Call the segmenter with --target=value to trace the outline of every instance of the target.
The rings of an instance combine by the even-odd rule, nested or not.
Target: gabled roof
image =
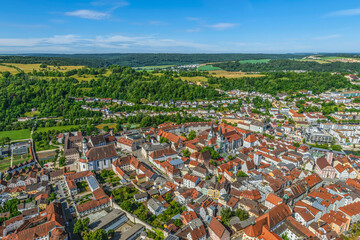
[[[209,227],[210,230],[217,236],[221,239],[223,235],[227,232],[228,232],[224,226],[214,217],[212,217]]]
[[[254,190],[245,190],[241,195],[242,197],[250,199],[255,200],[261,199],[261,196],[258,190],[256,189]]]
[[[85,153],[86,156],[88,161],[95,161],[104,159],[117,157],[117,154],[114,143],[109,145],[106,145],[92,148]]]
[[[252,134],[248,136],[244,141],[251,143],[253,143],[257,141],[257,139],[255,135],[253,134]]]
[[[331,166],[327,161],[325,157],[324,156],[319,158],[318,158],[316,162],[316,164],[321,170],[327,167]]]
[[[150,155],[150,157],[154,159],[159,158],[164,156],[168,156],[177,154],[177,152],[171,148],[167,149],[164,149],[152,152]]]
[[[124,138],[122,138],[122,137],[118,139],[117,142],[118,143],[123,144],[127,146],[131,146],[130,147],[132,146],[134,142],[132,140]]]
[[[274,194],[273,193],[269,193],[266,199],[266,201],[271,203],[276,206],[280,204],[281,202],[282,204],[282,199]]]
[[[312,174],[306,177],[305,180],[309,186],[310,187],[312,187],[321,182],[322,182],[322,180],[319,176],[319,175],[315,173],[313,174]]]
[[[276,206],[268,211],[268,212],[264,214],[257,219],[256,218],[256,222],[260,221],[265,220],[266,223],[265,224],[271,229],[274,227],[289,216],[291,215],[291,211],[289,207],[284,203],[279,204],[281,205]]]

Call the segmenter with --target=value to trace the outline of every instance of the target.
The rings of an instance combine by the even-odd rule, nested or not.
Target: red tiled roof
[[[249,199],[256,200],[261,199],[261,196],[258,190],[254,189],[256,190],[247,190],[243,191],[243,194],[242,192],[241,196]]]
[[[164,149],[152,152],[150,155],[150,157],[154,159],[159,158],[164,156],[168,156],[177,154],[177,152],[171,148],[167,149]]]
[[[227,231],[225,227],[214,217],[213,216],[209,225],[209,230],[213,232],[218,238],[219,236],[219,239],[222,239],[222,237]]]
[[[248,136],[244,141],[251,143],[253,143],[257,141],[257,139],[255,135],[253,134],[252,134]]]
[[[181,218],[183,219],[184,224],[186,224],[195,219],[198,218],[198,217],[194,211],[186,211],[181,214]]]
[[[98,200],[92,200],[76,206],[79,212],[83,212],[96,207],[100,206],[109,202],[109,197],[105,197]]]
[[[280,204],[281,202],[282,204],[282,200],[281,198],[277,196],[272,193],[269,193],[266,199],[266,201],[270,202],[271,203],[276,206]]]
[[[305,179],[307,183],[310,187],[312,187],[321,182],[322,182],[322,179],[320,178],[318,174],[314,173],[315,174],[312,174],[306,177]]]
[[[126,146],[130,146],[130,147],[133,145],[133,141],[129,139],[123,138],[122,137],[118,139],[117,142],[118,143],[126,145]]]

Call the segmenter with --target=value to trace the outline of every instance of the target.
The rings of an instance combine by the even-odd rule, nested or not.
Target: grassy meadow
[[[26,129],[21,129],[23,130],[18,130],[4,131],[0,131],[0,138],[3,137],[9,137],[11,140],[12,141],[24,139],[29,139],[30,137],[30,130]]]

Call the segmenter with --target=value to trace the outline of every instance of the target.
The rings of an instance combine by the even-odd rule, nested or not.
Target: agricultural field
[[[11,73],[11,74],[15,74],[19,72],[14,68],[8,66],[0,65],[0,72],[5,72],[7,71]]]
[[[195,76],[193,77],[181,77],[180,76],[181,80],[191,82],[206,82],[207,80],[207,78],[203,76]]]
[[[326,63],[337,62],[354,63],[359,63],[360,61],[360,59],[356,58],[343,57],[333,56],[311,56],[309,57],[313,57],[316,59],[310,58],[297,59],[300,61],[312,61],[317,62],[321,64]]]
[[[66,126],[62,126],[46,127],[41,127],[35,130],[35,132],[46,132],[52,130],[57,130],[62,131],[62,130],[66,131],[71,129],[73,128],[77,128],[81,125],[70,125]]]
[[[6,63],[3,65],[6,65],[10,67],[13,66],[22,70],[26,73],[31,72],[34,70],[41,71],[41,70],[56,71],[64,72],[69,71],[75,69],[80,69],[84,67],[85,66],[51,66],[49,65],[45,68],[40,68],[40,65],[42,64],[28,64],[10,63]],[[15,68],[11,68],[13,69],[17,71]]]
[[[0,131],[0,138],[3,137],[9,137],[11,141],[26,139],[29,139],[30,137],[30,130],[26,129],[21,129],[23,130],[18,130],[4,131]]]
[[[218,67],[214,67],[213,65],[203,65],[198,67],[198,71],[211,71],[222,70],[222,69]]]
[[[242,60],[238,62],[241,63],[249,63],[253,64],[260,63],[266,63],[270,61],[272,59],[255,59],[251,60]]]
[[[105,123],[103,124],[97,125],[96,128],[98,129],[102,129],[106,126],[107,126],[111,129],[114,129],[116,127],[116,123]]]
[[[328,63],[329,63],[329,61],[318,59],[319,60],[315,59],[298,59],[298,61],[312,62],[316,62],[321,64]]]
[[[242,72],[229,72],[224,70],[220,70],[218,71],[209,71],[210,74],[213,75],[220,77],[231,78],[249,77],[260,77],[264,75],[259,74],[249,74]]]

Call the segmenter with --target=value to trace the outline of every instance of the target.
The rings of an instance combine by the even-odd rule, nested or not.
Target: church
[[[215,131],[213,125],[211,125],[211,128],[209,133],[207,139],[206,145],[212,147],[221,155],[228,153],[242,146],[243,135],[232,129],[228,129],[225,127],[224,129],[224,124],[221,124],[217,129],[219,130]]]
[[[109,144],[103,143],[94,144],[90,138],[90,145],[84,137],[82,143],[81,157],[78,162],[78,171],[88,171],[86,170],[95,171],[110,168],[112,167],[112,163],[117,159],[117,154],[116,149],[114,143]],[[89,148],[89,145],[94,147]]]

